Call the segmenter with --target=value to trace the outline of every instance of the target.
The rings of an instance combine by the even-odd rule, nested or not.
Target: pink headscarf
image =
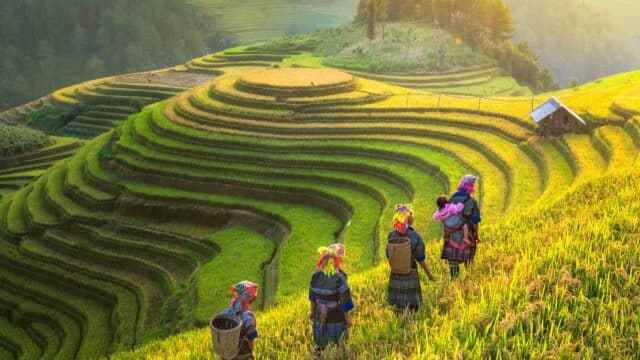
[[[231,293],[235,295],[229,307],[223,312],[228,315],[235,315],[240,312],[244,310],[251,311],[250,303],[257,296],[259,285],[250,282],[246,280],[238,283],[232,288]]]
[[[466,175],[461,178],[460,183],[457,189],[457,191],[465,191],[469,193],[469,194],[473,194],[475,191],[475,184],[478,179],[478,177],[471,175]]]

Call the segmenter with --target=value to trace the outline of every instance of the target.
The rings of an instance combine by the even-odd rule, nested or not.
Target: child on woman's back
[[[450,231],[462,230],[463,234],[462,239],[465,244],[472,244],[468,239],[469,236],[468,227],[461,214],[464,208],[465,204],[463,203],[451,204],[447,196],[442,195],[438,197],[436,202],[438,209],[433,216],[434,221],[441,221],[443,225],[443,231]]]

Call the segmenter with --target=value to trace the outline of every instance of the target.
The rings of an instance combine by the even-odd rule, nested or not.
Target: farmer
[[[346,274],[341,267],[345,254],[345,247],[341,244],[334,244],[327,247],[317,249],[321,257],[310,282],[309,297],[311,309],[309,317],[313,324],[313,334],[316,347],[316,353],[320,353],[330,344],[335,344],[339,346],[348,338],[348,329],[351,325],[350,311],[354,309]]]
[[[478,179],[475,175],[466,175],[461,178],[456,194],[455,192],[448,201],[452,204],[463,204],[464,206],[461,214],[468,229],[468,237],[469,243],[465,242],[464,246],[454,247],[447,237],[449,233],[445,230],[444,235],[444,242],[441,257],[449,262],[450,272],[452,278],[456,278],[459,274],[459,264],[464,263],[466,267],[471,263],[475,256],[478,239],[478,230],[481,219],[479,206],[477,200],[472,196],[475,192],[475,185]]]
[[[242,320],[242,325],[240,337],[240,342],[238,346],[238,354],[236,359],[255,359],[255,355],[253,351],[254,347],[254,341],[258,336],[258,332],[256,326],[256,320],[250,305],[256,298],[258,291],[258,285],[245,280],[238,283],[232,288],[232,295],[235,295],[230,305],[221,313],[230,316],[236,316]]]
[[[407,308],[415,312],[419,309],[422,299],[421,287],[418,275],[417,265],[419,264],[426,274],[429,279],[433,281],[433,277],[426,263],[425,246],[423,239],[412,227],[414,219],[413,212],[409,210],[407,206],[398,204],[396,207],[396,212],[394,218],[394,230],[389,233],[388,240],[399,237],[405,237],[410,239],[411,245],[411,271],[407,274],[398,274],[391,272],[389,281],[387,302],[392,306],[395,306],[396,311],[403,311]]]

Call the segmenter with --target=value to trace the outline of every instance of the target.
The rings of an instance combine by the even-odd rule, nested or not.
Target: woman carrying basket
[[[258,336],[258,332],[256,326],[256,318],[251,309],[250,305],[256,298],[258,291],[258,285],[245,280],[238,283],[232,288],[232,294],[235,295],[229,307],[227,307],[221,314],[232,316],[236,316],[242,320],[242,326],[240,336],[240,342],[238,346],[238,356],[234,359],[255,359],[255,355],[253,351],[254,347],[254,341]]]
[[[408,273],[402,274],[391,272],[388,289],[388,295],[387,300],[390,305],[395,307],[397,311],[403,311],[408,308],[414,312],[418,310],[422,300],[422,296],[417,267],[418,263],[429,279],[433,281],[433,277],[426,263],[425,246],[423,239],[415,230],[412,226],[414,219],[413,213],[406,205],[396,205],[396,212],[394,218],[394,230],[389,233],[388,240],[402,237],[410,239],[411,253],[411,268]]]
[[[350,311],[354,309],[346,274],[341,267],[345,254],[345,247],[341,244],[334,244],[317,250],[321,256],[310,283],[309,296],[311,309],[309,318],[313,323],[313,335],[317,353],[322,351],[330,344],[335,344],[339,346],[348,338],[348,329],[351,325]]]

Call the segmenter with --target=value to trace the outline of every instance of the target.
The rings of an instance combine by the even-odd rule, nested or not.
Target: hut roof
[[[562,108],[569,112],[573,117],[584,125],[586,125],[585,121],[573,111],[561,102],[555,97],[553,97],[532,111],[530,115],[536,123],[538,123],[550,115]]]

